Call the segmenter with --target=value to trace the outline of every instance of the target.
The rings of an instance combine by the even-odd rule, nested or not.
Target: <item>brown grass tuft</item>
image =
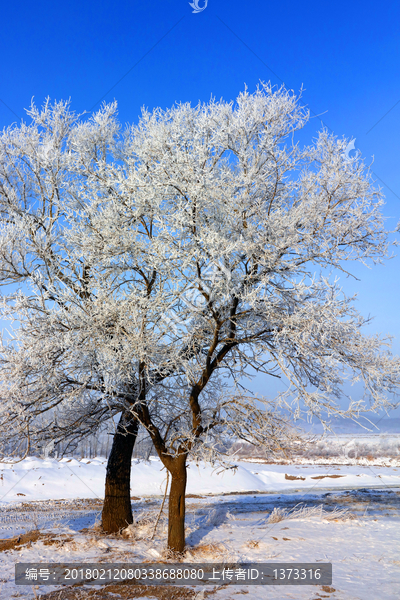
[[[322,585],[321,587],[322,591],[326,592],[327,593],[333,593],[337,590],[336,589],[327,585]]]
[[[189,548],[188,549],[191,555],[198,557],[201,556],[207,556],[217,554],[226,553],[226,548],[223,544],[213,543],[208,544],[204,544]]]
[[[25,545],[31,546],[34,542],[42,540],[45,545],[61,545],[66,542],[72,541],[72,537],[64,535],[44,534],[37,530],[33,530],[29,532],[9,539],[0,540],[0,551],[15,550],[20,550]]]

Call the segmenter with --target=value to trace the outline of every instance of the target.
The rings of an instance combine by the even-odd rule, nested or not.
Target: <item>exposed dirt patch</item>
[[[49,512],[59,509],[71,510],[98,509],[102,508],[104,500],[103,499],[97,498],[80,499],[78,498],[71,500],[62,499],[56,500],[23,501],[15,506],[2,508],[1,513],[16,512],[44,511]]]
[[[322,585],[324,586],[321,586],[322,591],[326,592],[327,593],[333,593],[337,590],[334,588],[326,585]]]
[[[331,478],[335,479],[338,478],[345,477],[344,475],[332,474],[334,475],[328,475],[314,476],[310,479],[319,480],[326,478]]]
[[[72,537],[64,535],[58,535],[44,534],[36,530],[8,539],[0,540],[0,551],[13,550],[19,550],[23,546],[28,544],[30,546],[35,542],[39,540],[43,541],[44,545],[59,545],[65,542],[72,541]]]
[[[297,476],[285,474],[285,479],[288,480],[303,480],[303,482],[306,478],[301,476]]]
[[[216,496],[220,495],[223,496],[239,496],[243,495],[262,494],[268,494],[271,492],[265,492],[257,490],[253,490],[251,491],[244,491],[230,492],[226,492],[219,494],[207,494],[207,496]]]
[[[195,588],[193,589],[183,586],[150,586],[130,584],[112,584],[99,588],[98,587],[91,589],[87,588],[83,589],[79,586],[73,586],[38,596],[40,600],[130,600],[136,598],[143,598],[147,597],[156,598],[159,600],[194,600],[199,590]],[[214,594],[214,590],[204,591],[204,599]]]

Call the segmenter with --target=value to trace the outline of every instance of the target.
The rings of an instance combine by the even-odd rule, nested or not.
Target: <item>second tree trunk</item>
[[[105,496],[102,514],[102,528],[107,533],[115,533],[126,527],[133,522],[131,503],[130,476],[131,476],[131,462],[133,450],[137,436],[139,426],[138,422],[129,411],[122,414],[115,433],[112,446],[107,465],[105,489]]]
[[[186,471],[186,455],[181,455],[173,460],[173,466],[170,470],[171,478],[171,484],[169,498],[168,542],[168,548],[176,552],[182,553],[185,546],[185,497],[187,476]]]

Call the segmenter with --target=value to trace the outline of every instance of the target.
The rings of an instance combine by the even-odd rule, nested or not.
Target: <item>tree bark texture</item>
[[[186,468],[186,461],[187,457],[184,453],[173,460],[170,470],[171,478],[171,484],[169,498],[168,544],[168,548],[175,552],[182,553],[185,546],[185,497],[187,477]]]
[[[105,495],[102,513],[102,528],[107,533],[115,533],[126,527],[133,522],[131,503],[130,476],[131,476],[131,462],[133,450],[137,436],[139,425],[138,420],[129,412],[127,411],[122,414],[115,433],[106,471]]]

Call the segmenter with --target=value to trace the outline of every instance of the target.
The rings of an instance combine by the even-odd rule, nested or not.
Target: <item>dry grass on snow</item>
[[[32,543],[42,540],[44,545],[55,545],[60,546],[66,542],[70,542],[73,538],[67,535],[45,534],[37,530],[33,530],[31,531],[12,538],[1,540],[0,538],[0,551],[15,550],[20,550],[24,546],[31,547]]]
[[[336,508],[332,511],[325,511],[322,505],[314,507],[308,507],[300,504],[295,506],[292,510],[288,510],[280,508],[274,508],[268,519],[268,524],[277,523],[286,520],[290,520],[303,519],[315,517],[330,521],[334,521],[354,519],[354,515],[347,509]]]
[[[80,586],[73,586],[38,596],[38,600],[129,600],[137,598],[155,598],[159,600],[206,600],[209,596],[213,595],[215,590],[201,590],[201,596],[198,589],[193,589],[183,586],[157,585],[148,586],[144,585],[126,584],[110,584],[100,588],[88,589],[81,589]]]

